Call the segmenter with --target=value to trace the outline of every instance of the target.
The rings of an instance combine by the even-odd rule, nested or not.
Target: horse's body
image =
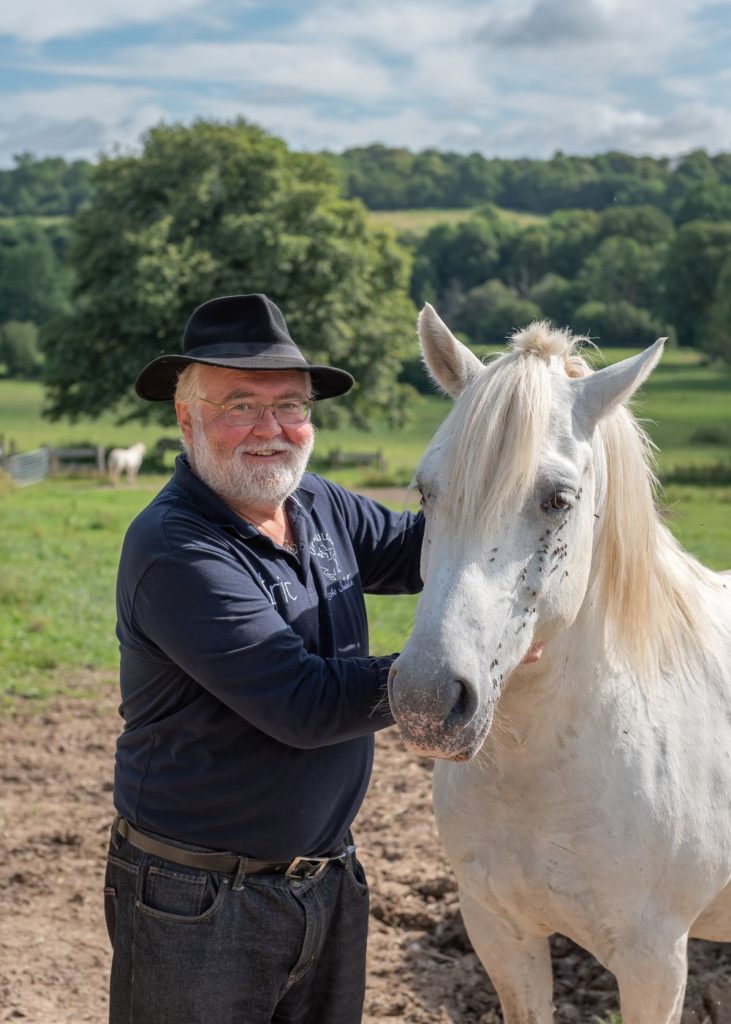
[[[128,482],[134,483],[136,479],[146,451],[146,446],[142,443],[138,443],[127,449],[115,448],[108,454],[107,467],[110,481],[116,484],[123,472],[127,475]]]
[[[657,363],[661,346],[593,375],[571,350],[572,337],[536,324],[514,338],[514,352],[485,367],[453,338],[429,306],[421,317],[420,333],[430,371],[458,402],[422,460],[417,476],[427,517],[423,572],[425,583],[411,639],[394,667],[390,687],[391,707],[410,746],[436,757],[434,792],[438,828],[459,882],[463,916],[472,941],[498,991],[507,1024],[546,1024],[553,1020],[549,934],[560,931],[590,951],[618,977],[623,1024],[676,1024],[680,1019],[687,972],[687,936],[731,941],[731,692],[730,579],[711,572],[684,553],[657,518],[641,432],[621,405]]]

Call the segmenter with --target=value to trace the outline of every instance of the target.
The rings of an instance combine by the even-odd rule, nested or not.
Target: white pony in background
[[[425,582],[410,640],[392,670],[388,691],[394,715],[412,750],[435,757],[434,794],[438,828],[459,882],[462,912],[470,938],[498,991],[506,1024],[549,1024],[553,1019],[549,935],[559,931],[593,953],[618,979],[623,1024],[678,1024],[686,986],[688,936],[731,941],[731,654],[729,577],[713,573],[683,551],[656,515],[646,437],[623,405],[661,358],[662,340],[639,355],[594,373],[574,351],[574,337],[540,322],[514,335],[511,351],[485,366],[454,338],[429,305],[419,317],[422,348],[432,375],[457,402],[423,457],[416,475],[427,520],[422,570]]]
[[[116,448],[110,451],[107,461],[107,468],[110,481],[115,485],[119,480],[121,473],[126,473],[128,482],[134,484],[146,451],[146,446],[142,443],[138,443],[127,449]]]

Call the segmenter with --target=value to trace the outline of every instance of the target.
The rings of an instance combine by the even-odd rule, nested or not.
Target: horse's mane
[[[599,518],[595,533],[593,570],[588,598],[602,611],[611,648],[637,666],[656,674],[671,665],[688,667],[698,657],[711,659],[718,648],[718,630],[709,610],[709,590],[721,588],[716,576],[683,550],[661,521],[656,504],[658,485],[653,469],[652,444],[635,417],[623,406],[600,421],[593,439]],[[520,507],[533,491],[543,441],[549,426],[552,395],[552,368],[561,368],[570,379],[594,372],[577,350],[589,340],[537,321],[510,338],[510,351],[490,361],[456,404],[450,416],[448,461],[452,468],[445,496],[445,515],[453,530],[473,536],[503,514]]]

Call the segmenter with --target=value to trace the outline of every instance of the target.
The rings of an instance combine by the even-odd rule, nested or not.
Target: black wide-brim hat
[[[146,366],[136,379],[135,390],[141,398],[152,401],[170,400],[174,397],[178,376],[184,368],[193,363],[243,370],[296,370],[310,373],[316,400],[345,394],[354,385],[354,379],[347,371],[333,367],[309,364],[290,335],[284,317],[278,307],[266,295],[256,293],[215,298],[200,305],[191,316],[183,333],[183,353],[159,356]]]

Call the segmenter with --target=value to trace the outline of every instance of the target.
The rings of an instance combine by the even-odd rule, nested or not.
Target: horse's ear
[[[662,354],[666,338],[660,338],[651,346],[637,355],[624,360],[581,378],[572,379],[570,383],[575,395],[574,413],[581,421],[587,432],[591,431],[598,421],[609,414],[621,404],[627,401],[646,379],[655,367]]]
[[[418,319],[418,331],[425,363],[433,379],[449,394],[454,398],[459,396],[476,373],[483,368],[483,364],[473,353],[452,334],[429,303],[425,303]]]

